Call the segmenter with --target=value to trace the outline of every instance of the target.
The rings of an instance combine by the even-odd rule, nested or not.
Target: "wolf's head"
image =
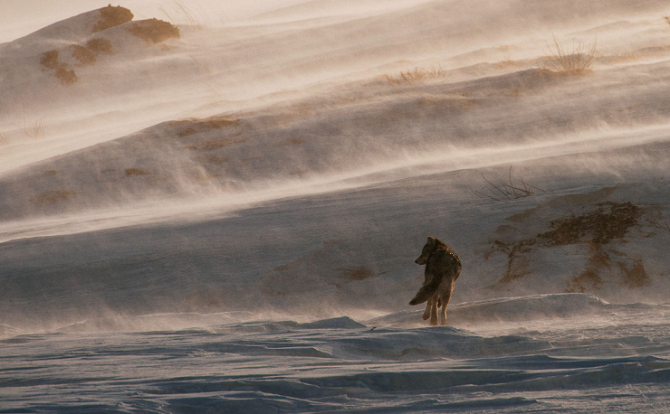
[[[428,237],[427,242],[423,248],[422,252],[420,257],[415,260],[415,264],[416,263],[420,265],[424,265],[427,263],[430,256],[439,246],[443,246],[444,244],[442,241],[433,237]]]

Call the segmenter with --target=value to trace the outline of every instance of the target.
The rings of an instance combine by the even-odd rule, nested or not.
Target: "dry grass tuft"
[[[518,179],[513,177],[513,171],[511,166],[506,180],[499,178],[495,180],[490,180],[484,176],[482,176],[487,185],[477,190],[470,190],[476,195],[481,198],[486,198],[497,201],[512,200],[528,197],[532,195],[537,191],[544,192],[544,190],[526,183],[523,178]]]
[[[190,26],[199,27],[203,26],[203,21],[208,22],[209,20],[206,11],[200,8],[195,14],[190,7],[185,6],[182,1],[173,1],[163,6],[159,7],[159,10],[174,24],[183,23]]]
[[[157,44],[171,38],[180,38],[180,32],[178,28],[170,23],[153,18],[151,19],[134,22],[128,29],[132,35],[142,39],[148,44]]]
[[[422,81],[433,79],[442,78],[446,76],[446,72],[439,66],[436,67],[432,66],[428,68],[422,68],[416,67],[412,70],[405,71],[395,76],[385,75],[385,78],[389,84],[394,85],[413,84]]]
[[[107,7],[100,9],[100,17],[93,28],[93,33],[97,32],[121,25],[130,21],[135,17],[130,10],[120,6],[113,7],[115,6],[108,5]]]
[[[22,130],[26,137],[33,139],[38,139],[43,135],[44,131],[44,118],[40,117],[36,118],[32,118],[32,116],[27,116],[26,111],[24,106],[22,109],[22,114],[21,123],[17,125]]]
[[[42,205],[50,205],[58,203],[69,200],[76,197],[76,192],[69,190],[62,189],[58,190],[50,191],[43,193],[31,198],[31,201],[37,204]]]
[[[591,47],[587,47],[584,43],[572,41],[572,47],[569,51],[562,48],[554,36],[554,46],[547,45],[550,51],[549,56],[549,60],[545,68],[554,72],[569,76],[578,76],[587,73],[596,60],[597,51],[596,47],[597,43],[597,38]]]

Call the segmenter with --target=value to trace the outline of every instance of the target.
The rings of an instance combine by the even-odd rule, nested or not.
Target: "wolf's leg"
[[[450,285],[446,291],[442,295],[441,300],[442,304],[440,322],[441,325],[446,325],[447,319],[447,306],[450,300],[455,284],[455,279],[452,279]]]
[[[431,305],[430,310],[430,325],[437,325],[438,323],[438,302],[437,295],[434,295],[429,301]]]

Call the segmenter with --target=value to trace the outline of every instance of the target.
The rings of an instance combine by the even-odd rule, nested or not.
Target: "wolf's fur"
[[[423,316],[424,321],[430,317],[430,325],[437,325],[437,310],[442,305],[440,322],[442,325],[446,324],[446,309],[454,288],[456,279],[459,277],[461,269],[461,262],[457,255],[442,241],[432,237],[428,237],[427,243],[423,248],[421,256],[414,262],[420,265],[426,265],[424,283],[413,299],[410,301],[410,305],[415,305],[427,302],[426,309]]]

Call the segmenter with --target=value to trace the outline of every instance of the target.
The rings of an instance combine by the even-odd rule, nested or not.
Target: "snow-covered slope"
[[[46,325],[92,312],[148,312],[175,307],[184,310],[254,310],[253,296],[263,301],[267,310],[332,316],[346,309],[385,311],[402,309],[422,277],[412,261],[428,234],[445,239],[465,260],[454,301],[522,293],[590,292],[612,299],[660,299],[668,278],[664,248],[669,240],[667,164],[670,132],[669,55],[670,29],[662,17],[663,2],[613,2],[605,11],[590,4],[480,3],[407,1],[348,8],[349,13],[323,13],[336,3],[308,2],[223,28],[177,26],[155,19],[135,21],[130,10],[114,5],[66,19],[0,47],[2,83],[2,174],[0,178],[0,246],[6,259],[0,265],[11,287],[2,293],[6,321]],[[585,70],[569,72],[557,62],[561,54],[594,61]],[[602,232],[614,225],[617,230],[603,239]],[[125,286],[129,279],[141,284],[135,288]]]

